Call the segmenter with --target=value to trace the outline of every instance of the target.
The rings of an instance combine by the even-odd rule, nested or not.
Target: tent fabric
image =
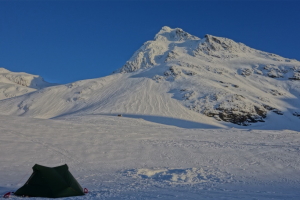
[[[15,195],[19,196],[42,197],[48,197],[53,198],[64,197],[84,195],[83,189],[80,185],[68,170],[68,166],[66,164],[64,165],[51,168],[35,164],[32,169],[33,169],[33,173],[25,184],[25,185],[18,189],[15,193]]]

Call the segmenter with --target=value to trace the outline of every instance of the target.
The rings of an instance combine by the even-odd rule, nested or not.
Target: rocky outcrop
[[[300,73],[298,72],[294,72],[293,76],[290,78],[288,79],[295,80],[300,80]]]

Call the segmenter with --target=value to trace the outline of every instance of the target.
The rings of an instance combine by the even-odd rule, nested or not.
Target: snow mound
[[[160,182],[165,182],[171,184],[194,184],[210,182],[219,182],[217,183],[231,182],[232,178],[229,174],[218,172],[220,171],[215,171],[209,168],[206,169],[202,168],[153,168],[155,169],[147,168],[128,170],[124,172],[124,175],[135,178],[147,179]]]

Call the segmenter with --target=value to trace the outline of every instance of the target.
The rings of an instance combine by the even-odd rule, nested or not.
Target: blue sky
[[[77,0],[60,1],[56,0],[48,1],[34,1],[0,0],[0,66],[12,71],[21,71],[42,76],[47,81],[59,83],[68,83],[78,80],[102,77],[110,74],[115,70],[121,67],[142,44],[148,40],[152,40],[162,26],[178,27],[201,38],[206,34],[211,34],[217,36],[226,37],[245,44],[253,48],[277,54],[289,58],[300,60],[300,1],[216,1],[175,1],[169,0],[155,1],[151,0],[129,1],[81,1]]]

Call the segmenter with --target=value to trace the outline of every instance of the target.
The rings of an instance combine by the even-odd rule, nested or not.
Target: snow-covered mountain
[[[287,59],[277,55],[253,49],[241,43],[237,43],[230,39],[206,35],[202,40],[185,32],[181,29],[172,29],[168,27],[163,27],[155,37],[154,41],[147,41],[118,72],[125,73],[138,71],[144,75],[153,75],[152,79],[158,82],[166,81],[172,84],[171,90],[175,98],[188,108],[192,110],[214,118],[218,120],[222,120],[244,125],[248,125],[251,122],[263,121],[269,110],[281,115],[285,112],[297,115],[299,106],[298,101],[299,94],[300,64],[297,60]]]
[[[27,73],[19,72],[12,72],[6,69],[2,68],[0,68],[0,100],[17,96],[36,91],[36,90],[55,85],[45,82],[42,77],[36,75],[32,75]]]
[[[276,120],[294,122],[300,115],[299,103],[300,81],[300,61],[284,58],[274,54],[256,50],[245,45],[229,39],[207,35],[201,39],[178,28],[172,29],[164,26],[156,35],[153,41],[149,41],[143,44],[123,66],[113,74],[102,78],[79,81],[73,83],[45,88],[22,96],[1,101],[0,110],[3,114],[22,115],[41,118],[50,118],[73,114],[98,114],[109,115],[121,114],[133,117],[150,118],[158,121],[179,119],[183,121],[191,121],[214,126],[224,126],[228,122],[241,125],[249,125],[255,122],[272,121]]]

